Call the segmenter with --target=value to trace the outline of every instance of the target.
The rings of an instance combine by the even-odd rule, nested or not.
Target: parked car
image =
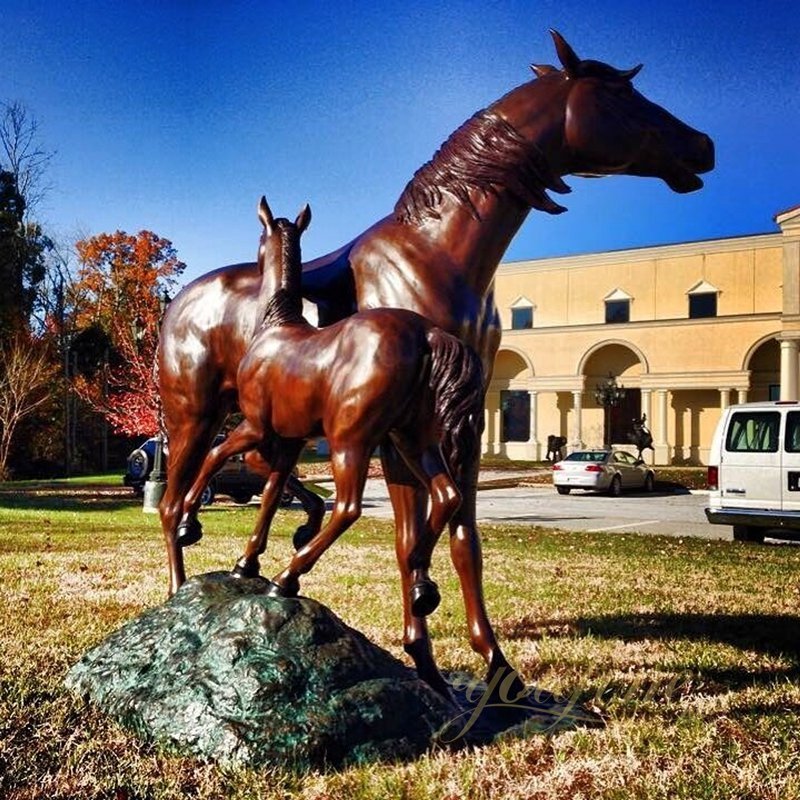
[[[796,540],[800,539],[800,404],[792,400],[732,405],[723,411],[712,440],[708,463],[709,506],[704,510],[710,523],[732,526],[734,540],[762,542],[766,536]]]
[[[214,476],[204,491],[201,503],[205,505],[212,504],[217,494],[229,495],[237,504],[248,503],[254,495],[261,493],[266,479],[250,470],[240,454],[227,460],[223,466]],[[128,456],[126,471],[123,478],[124,485],[129,486],[137,496],[143,495],[145,482],[149,479],[154,467],[157,442],[157,437],[152,437],[145,441]],[[285,492],[281,502],[285,506],[291,504],[293,497],[291,493]],[[162,455],[162,468],[166,474],[168,452],[166,446]],[[224,437],[220,435],[214,440],[214,446],[220,443]]]
[[[569,494],[572,489],[581,489],[607,492],[613,496],[619,496],[622,490],[639,489],[649,492],[654,490],[655,474],[653,469],[629,453],[621,450],[596,449],[575,451],[562,460],[553,465],[553,482],[558,494]]]

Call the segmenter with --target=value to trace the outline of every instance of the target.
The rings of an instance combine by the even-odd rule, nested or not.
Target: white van
[[[800,539],[800,403],[793,401],[775,401],[730,406],[723,413],[713,437],[708,469],[709,505],[705,510],[708,521],[715,524],[733,525],[733,539],[744,541],[763,541],[766,534],[785,539]]]

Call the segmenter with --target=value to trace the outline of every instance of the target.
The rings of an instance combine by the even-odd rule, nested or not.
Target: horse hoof
[[[292,541],[295,551],[298,551],[312,540],[316,534],[316,531],[310,526],[306,524],[302,524],[295,531]]]
[[[231,573],[234,578],[255,578],[259,576],[259,566],[257,562],[253,563],[244,561],[243,560],[236,563]]]
[[[439,605],[441,600],[441,596],[436,583],[428,578],[412,585],[410,592],[411,606],[411,611],[414,617],[425,617],[432,613]]]
[[[299,592],[299,582],[297,579],[293,579],[286,584],[281,584],[274,581],[270,581],[270,585],[266,593],[269,597],[292,598],[297,596]]]
[[[176,539],[178,546],[184,548],[192,545],[198,542],[202,537],[202,526],[198,520],[194,519],[182,522],[178,525]]]

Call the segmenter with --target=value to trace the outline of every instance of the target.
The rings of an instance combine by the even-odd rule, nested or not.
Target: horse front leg
[[[260,458],[266,469],[267,477],[261,498],[260,509],[253,532],[246,546],[244,553],[233,568],[232,573],[238,577],[257,577],[260,573],[259,556],[265,552],[270,528],[275,514],[280,505],[280,499],[305,443],[304,440],[271,440],[268,447],[260,448]]]
[[[430,637],[425,617],[413,611],[412,607],[415,579],[411,565],[416,563],[419,552],[419,543],[426,525],[425,516],[428,494],[424,485],[415,478],[393,444],[387,442],[381,446],[381,458],[386,482],[395,517],[395,549],[401,580],[401,592],[403,608],[403,648],[414,663],[419,677],[435,690],[446,697],[450,696],[448,684],[439,671],[433,655]]]
[[[479,466],[479,454],[469,462],[460,465],[457,478],[462,496],[462,502],[450,521],[450,549],[452,561],[460,581],[471,645],[474,651],[482,656],[487,665],[487,683],[493,686],[493,681],[502,680],[509,691],[518,694],[524,691],[524,685],[505,657],[496,638],[486,607],[483,590],[483,568],[481,543],[476,521],[476,497]]]

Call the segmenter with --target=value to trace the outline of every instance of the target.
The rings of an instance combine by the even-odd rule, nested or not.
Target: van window
[[[787,414],[785,441],[784,447],[786,451],[795,453],[800,452],[800,412],[795,411]]]
[[[734,413],[731,418],[725,445],[727,451],[740,452],[777,452],[778,448],[780,420],[780,416],[778,412],[743,411]]]

